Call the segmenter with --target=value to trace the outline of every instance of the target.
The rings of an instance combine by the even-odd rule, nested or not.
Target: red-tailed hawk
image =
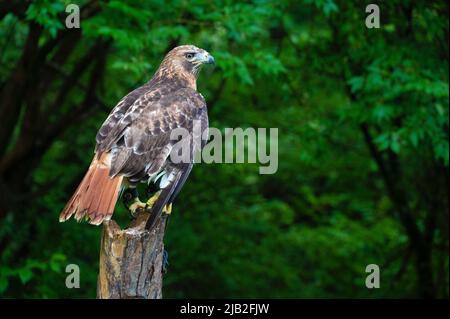
[[[195,121],[201,123],[201,132],[208,128],[207,108],[204,98],[197,92],[196,83],[197,77],[202,65],[214,63],[213,57],[206,51],[191,45],[184,45],[175,48],[168,53],[151,80],[122,98],[109,115],[97,133],[95,153],[92,163],[80,184],[60,215],[60,222],[67,221],[73,214],[78,221],[85,218],[92,224],[97,225],[111,218],[121,189],[135,189],[138,182],[155,182],[161,190],[146,203],[140,202],[136,190],[130,209],[133,214],[140,209],[149,209],[151,214],[146,228],[150,228],[163,211],[170,213],[172,202],[184,184],[193,166],[193,155],[188,162],[177,163],[171,160],[171,153],[176,143],[189,143],[189,149],[192,154],[202,148],[204,143],[195,143],[196,138],[193,127]],[[178,128],[185,128],[189,134],[178,141],[171,138],[171,132]]]

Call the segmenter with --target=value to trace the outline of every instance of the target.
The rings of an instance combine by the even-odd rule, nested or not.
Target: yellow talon
[[[170,215],[172,211],[172,203],[171,203],[167,205],[166,204],[162,211],[168,215]]]
[[[137,207],[134,209],[143,208],[147,210],[150,210],[154,204],[155,204],[159,197],[161,193],[161,191],[156,192],[151,198],[147,199],[149,200],[145,203],[140,202],[137,198],[135,201],[129,208],[132,210],[132,207]],[[172,203],[165,205],[162,211],[167,214],[170,215],[172,210]]]
[[[141,209],[145,209],[146,205],[146,204],[140,201],[139,198],[136,197],[131,205],[128,207],[132,215],[135,216],[138,210]]]
[[[149,199],[148,200],[146,204],[147,204],[147,208],[151,208],[157,200],[158,199],[161,192],[162,191],[159,191],[156,193]]]

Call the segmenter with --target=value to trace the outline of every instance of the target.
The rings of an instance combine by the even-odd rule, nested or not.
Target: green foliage
[[[35,22],[43,27],[53,37],[55,37],[58,31],[64,28],[63,20],[62,22],[57,15],[64,12],[65,6],[63,2],[46,0],[38,0],[30,4],[26,13],[27,20]]]
[[[101,2],[98,14],[81,21],[81,39],[62,66],[63,74],[69,74],[90,48],[104,40],[110,41],[104,72],[96,91],[98,97],[107,107],[102,109],[92,105],[78,118],[69,119],[65,129],[39,151],[42,155],[23,180],[28,198],[20,198],[18,206],[0,220],[0,297],[95,298],[100,228],[72,222],[58,224],[57,217],[88,165],[92,155],[95,133],[110,110],[121,97],[150,78],[167,50],[178,44],[191,43],[206,49],[214,55],[217,64],[214,70],[204,69],[199,76],[198,87],[211,107],[209,113],[211,127],[275,127],[279,129],[279,168],[275,175],[259,175],[257,164],[198,164],[176,202],[168,227],[166,241],[170,265],[165,280],[164,297],[230,297],[321,298],[344,297],[373,298],[416,297],[421,294],[422,278],[416,262],[417,254],[401,210],[411,217],[424,242],[431,217],[435,218],[429,249],[436,297],[448,297],[448,202],[449,128],[448,29],[447,3],[390,1],[381,3],[381,29],[365,29],[365,4],[359,1],[221,1],[114,1]],[[0,22],[0,85],[7,82],[21,56],[31,23],[43,26],[40,48],[64,31],[65,7],[68,1],[32,1],[23,18],[9,13]],[[61,105],[48,114],[45,123],[51,126],[82,103],[89,81],[88,73],[81,73]],[[373,262],[382,269],[382,289],[365,289],[365,266]],[[65,288],[65,264],[79,264],[81,271],[81,289]],[[49,110],[53,98],[60,92],[64,78],[56,76],[48,95],[43,100],[42,109]],[[114,217],[124,226],[128,221],[127,213],[120,203]],[[389,180],[384,177],[379,161],[385,164]],[[55,51],[48,52],[44,62],[52,61]],[[19,135],[19,121],[14,134]]]
[[[0,294],[7,290],[10,281],[19,279],[21,284],[25,285],[37,277],[44,275],[46,272],[51,271],[56,273],[60,273],[65,268],[66,260],[66,255],[59,253],[54,253],[49,260],[41,261],[30,258],[26,259],[25,264],[21,266],[13,268],[6,266],[0,267]]]

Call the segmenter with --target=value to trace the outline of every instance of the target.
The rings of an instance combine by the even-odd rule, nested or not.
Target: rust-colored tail
[[[115,205],[117,201],[123,177],[121,176],[109,177],[110,164],[109,161],[109,154],[104,153],[98,158],[95,156],[86,174],[73,195],[61,213],[59,219],[61,223],[67,220],[75,213],[75,219],[79,221],[85,216],[91,224],[97,225],[101,224],[104,220],[109,220],[113,213]]]

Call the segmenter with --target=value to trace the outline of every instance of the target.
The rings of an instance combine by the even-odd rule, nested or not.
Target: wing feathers
[[[165,205],[169,203],[169,200],[175,189],[182,174],[182,171],[176,171],[174,177],[173,182],[169,184],[166,188],[162,189],[161,193],[156,201],[152,207],[149,219],[147,221],[145,228],[150,230],[154,225],[157,220],[161,215],[163,209]]]
[[[154,100],[148,105],[149,97],[155,95],[145,95],[137,99],[117,125],[104,140],[98,148],[103,149],[111,149],[113,155],[110,176],[122,175],[129,177],[131,182],[143,179],[146,175],[151,176],[161,171],[169,156],[176,141],[171,140],[171,132],[177,128],[184,128],[192,134],[194,120],[208,118],[203,115],[206,111],[206,105],[203,98],[193,89],[183,88],[171,93],[160,96],[159,100]]]

